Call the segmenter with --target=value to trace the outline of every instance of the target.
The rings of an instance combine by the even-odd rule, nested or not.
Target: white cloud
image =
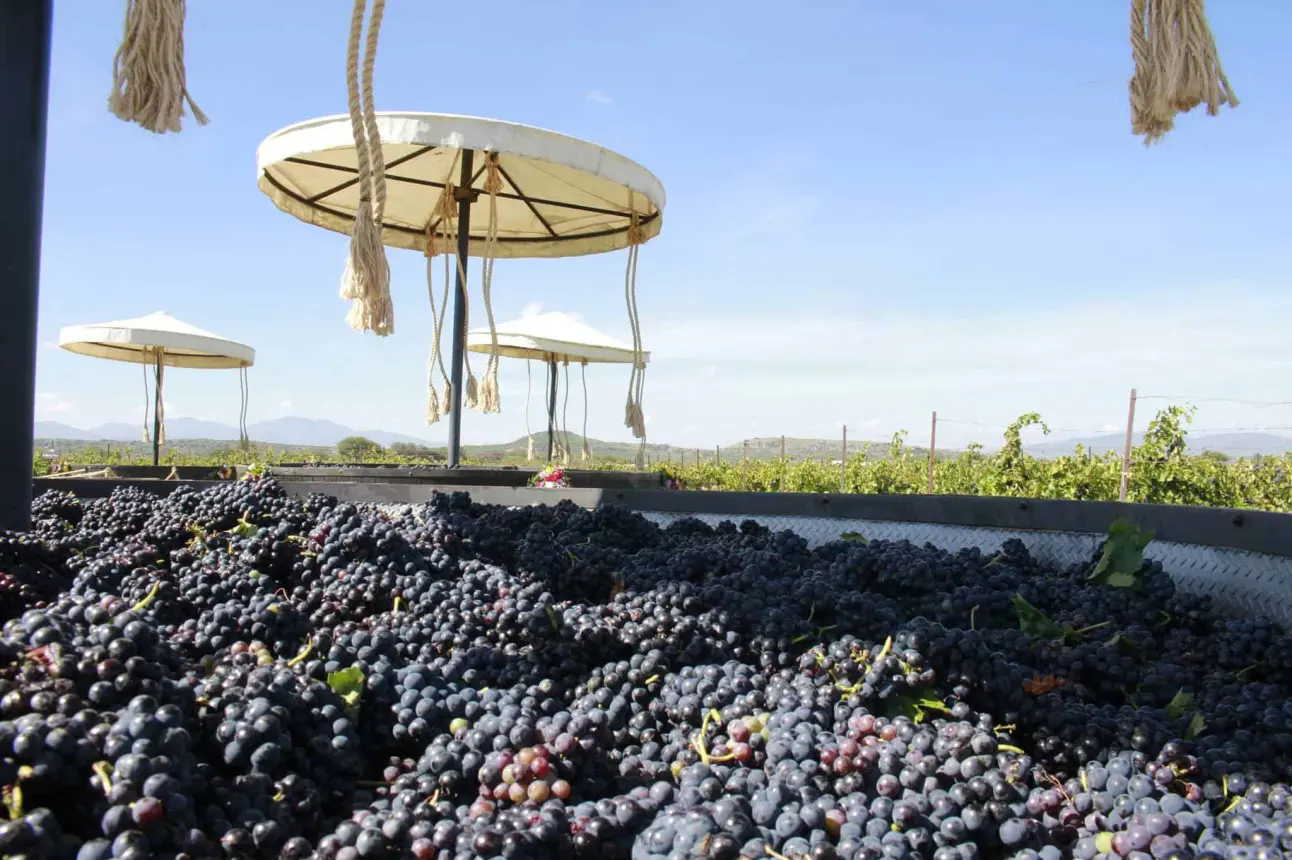
[[[521,314],[522,318],[531,318],[542,313],[543,305],[538,302],[530,302],[523,307]]]
[[[602,105],[613,105],[614,101],[613,97],[601,89],[591,89],[585,96],[586,100],[592,103]]]
[[[1259,292],[1228,284],[1208,289],[1176,288],[1170,295],[1146,294],[1123,300],[1060,303],[1048,298],[969,310],[856,308],[834,315],[796,314],[792,303],[740,315],[646,319],[642,324],[652,350],[651,395],[662,422],[657,439],[677,433],[673,426],[705,424],[705,435],[719,442],[745,434],[751,413],[776,416],[766,433],[827,436],[846,419],[852,435],[881,439],[905,427],[913,445],[927,442],[930,410],[939,411],[938,443],[956,446],[972,441],[998,445],[1002,428],[1023,412],[1037,410],[1060,438],[1122,431],[1129,389],[1136,387],[1142,397],[1135,424],[1140,431],[1167,402],[1149,395],[1194,397],[1199,407],[1196,431],[1229,426],[1252,428],[1292,425],[1292,406],[1281,411],[1206,402],[1204,398],[1276,401],[1292,366],[1292,343],[1286,339],[1285,322],[1292,314],[1292,292]],[[722,386],[697,382],[710,367],[718,368]]]
[[[846,313],[827,317],[796,316],[786,308],[770,314],[646,321],[655,364],[698,363],[741,366],[748,371],[813,370],[797,381],[798,394],[816,388],[884,391],[916,387],[937,390],[950,386],[995,387],[1002,383],[1090,381],[1104,374],[1138,373],[1187,381],[1197,371],[1242,366],[1246,372],[1292,367],[1292,345],[1286,338],[1284,322],[1292,312],[1292,299],[1249,299],[1230,294],[1221,304],[1212,297],[1194,312],[1186,302],[1163,303],[1157,296],[1140,301],[1081,305],[1041,310],[1018,306],[941,316],[919,312]],[[754,377],[748,381],[761,389],[775,389]]]
[[[59,397],[58,393],[46,392],[37,392],[36,397],[35,409],[38,420],[43,415],[58,415],[76,411],[73,403]]]
[[[284,399],[279,405],[281,409],[287,410],[292,408],[293,402],[289,399]]]

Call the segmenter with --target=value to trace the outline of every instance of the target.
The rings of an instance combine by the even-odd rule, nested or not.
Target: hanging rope
[[[568,460],[572,453],[568,430],[568,406],[569,386],[568,359],[564,359],[562,363],[564,372],[564,387],[562,404],[561,429],[563,440],[563,463],[568,465]]]
[[[461,346],[465,371],[467,377],[463,401],[465,408],[474,410],[479,408],[480,400],[479,383],[472,370],[467,345],[467,333],[469,329],[469,291],[464,262],[455,251],[454,258],[456,262],[457,274],[461,287],[457,300],[462,302],[464,307],[464,315],[463,338]],[[456,228],[453,233],[455,241],[454,247],[456,250]]]
[[[185,0],[128,0],[123,38],[113,60],[113,88],[108,100],[110,111],[120,119],[137,124],[154,133],[179,132],[186,103],[198,125],[207,125],[208,119],[193,100],[186,87],[184,38]]]
[[[346,320],[356,331],[370,331],[386,337],[394,332],[393,307],[390,294],[390,272],[381,234],[381,226],[386,198],[384,155],[376,123],[372,80],[379,35],[384,12],[385,0],[374,0],[369,20],[362,67],[362,91],[359,79],[359,52],[368,0],[355,0],[347,52],[347,73],[348,107],[357,160],[360,201],[355,213],[351,245],[341,284],[341,297],[354,301]]]
[[[157,445],[164,445],[166,441],[165,411],[164,400],[164,350],[158,347],[155,352],[156,370],[155,397],[155,419],[157,427]]]
[[[550,357],[547,362],[548,420],[548,436],[552,462],[563,462],[565,455],[556,418],[556,395],[558,387],[559,375],[554,358]]]
[[[637,215],[634,209],[630,214],[630,225],[627,236],[628,246],[628,260],[625,283],[625,295],[632,335],[632,343],[634,356],[625,411],[625,425],[631,429],[634,438],[645,439],[645,424],[641,401],[645,368],[639,317],[636,299],[636,278],[639,247],[646,240]]]
[[[250,450],[250,441],[247,426],[247,419],[249,403],[249,381],[247,368],[244,366],[239,368],[240,395],[239,441],[241,449]]]
[[[143,428],[142,441],[146,444],[151,444],[151,434],[149,424],[149,419],[151,404],[151,399],[148,385],[150,368],[146,362],[142,365],[145,397],[145,408],[143,418]]]
[[[1217,48],[1205,13],[1204,0],[1131,0],[1131,41],[1135,70],[1129,85],[1133,133],[1143,136],[1146,144],[1158,142],[1173,128],[1176,117],[1205,103],[1208,115],[1215,116],[1222,106],[1238,107],[1238,103],[1221,65]]]
[[[531,462],[534,458],[534,439],[531,428],[530,421],[530,406],[532,387],[532,360],[526,360],[527,382],[527,387],[525,411],[525,423],[527,439],[527,445],[526,458],[527,462]]]
[[[498,153],[488,153],[486,160],[486,174],[484,189],[488,196],[488,222],[482,264],[482,295],[490,333],[490,352],[482,380],[480,408],[483,413],[498,413],[500,409],[500,393],[498,379],[499,360],[497,334],[491,304],[491,287],[498,229],[497,196],[504,189]]]
[[[461,291],[457,299],[463,303],[466,321],[462,346],[463,362],[467,379],[464,392],[463,405],[470,410],[476,408],[479,397],[478,383],[471,368],[469,353],[466,349],[465,333],[469,325],[469,310],[466,274],[463,262],[457,255],[456,214],[456,188],[449,178],[459,163],[456,154],[443,183],[444,187],[435,212],[442,224],[441,230],[445,243],[444,256],[445,278],[444,300],[439,319],[439,336],[442,340],[442,328],[448,313],[448,286],[452,277],[449,258],[450,253],[456,262],[458,279],[461,283]],[[447,416],[451,410],[453,401],[451,379],[445,370],[442,354],[439,359],[445,382],[444,394],[441,403],[441,415]]]
[[[582,435],[583,439],[582,452],[582,458],[585,462],[591,460],[592,456],[587,428],[588,408],[588,400],[586,376],[586,368],[588,363],[585,359],[581,361],[581,377],[583,393],[583,418]]]
[[[437,252],[432,225],[428,222],[426,233],[426,271],[427,287],[432,319],[432,343],[428,359],[427,377],[428,395],[426,418],[428,424],[434,424],[447,414],[451,400],[441,404],[436,388],[436,369],[440,374],[445,384],[445,397],[449,398],[451,394],[451,382],[444,366],[441,345],[443,326],[448,310],[449,286],[450,282],[447,250],[445,254],[445,281],[443,289],[443,297],[438,311],[433,284],[434,258]],[[446,198],[442,195],[435,212],[441,212]]]

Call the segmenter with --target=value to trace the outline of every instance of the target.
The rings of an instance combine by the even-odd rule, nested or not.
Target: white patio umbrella
[[[565,390],[561,421],[565,437],[561,447],[562,460],[570,455],[570,449],[565,415],[569,391],[568,366],[573,362],[580,366],[584,394],[583,443],[582,457],[586,460],[592,457],[587,435],[587,401],[586,366],[591,363],[612,364],[640,364],[644,367],[649,361],[649,352],[637,350],[564,313],[550,312],[530,316],[496,326],[493,331],[482,328],[471,330],[467,336],[467,350],[480,353],[495,353],[499,356],[526,360],[527,380],[532,382],[530,363],[535,360],[543,361],[548,371],[548,462],[553,460],[557,434],[556,411],[559,366],[565,373]],[[526,425],[528,441],[527,458],[533,459],[533,439],[529,423],[530,392],[527,386]]]
[[[637,257],[640,246],[660,232],[665,198],[661,182],[644,168],[597,145],[546,130],[503,121],[433,113],[377,112],[352,100],[350,115],[317,119],[286,128],[264,139],[257,153],[260,189],[282,210],[305,222],[352,235],[351,254],[342,283],[342,296],[355,301],[348,321],[354,328],[389,336],[395,328],[384,245],[420,251],[427,257],[427,286],[433,317],[427,423],[450,417],[448,465],[457,465],[460,453],[460,404],[489,413],[499,411],[494,323],[491,302],[493,263],[498,258],[578,256],[627,249],[628,260],[623,288],[632,334],[633,365],[624,419],[637,439],[646,438],[641,402],[643,365],[636,296]],[[481,256],[482,299],[490,333],[489,358],[479,384],[467,360],[467,257]],[[447,310],[450,278],[456,281],[450,369],[445,369],[440,347]],[[433,257],[444,259],[442,297],[436,301]]]
[[[68,351],[97,358],[134,363],[152,367],[154,376],[152,444],[154,466],[159,463],[161,445],[164,441],[164,415],[163,388],[165,367],[196,369],[236,369],[240,371],[241,405],[239,424],[240,442],[245,446],[249,441],[246,431],[248,385],[246,370],[255,363],[255,351],[249,346],[226,339],[181,321],[165,312],[157,312],[139,318],[86,325],[67,326],[60,331],[59,346]],[[146,402],[143,435],[144,441],[149,441],[148,412]],[[147,396],[148,381],[145,369],[145,392]]]

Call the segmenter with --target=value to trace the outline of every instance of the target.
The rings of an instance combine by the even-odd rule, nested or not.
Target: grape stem
[[[708,765],[714,760],[709,756],[705,742],[705,737],[711,720],[721,720],[720,716],[715,711],[711,709],[703,716],[701,728],[693,740],[692,745],[700,757],[703,764]]]
[[[9,813],[10,820],[15,821],[23,818],[23,801],[21,788],[16,784],[15,785],[4,788],[4,801]]]
[[[304,661],[312,652],[314,643],[311,639],[297,656],[288,661],[288,666],[293,667]]]
[[[105,797],[110,795],[113,785],[111,778],[111,770],[112,766],[106,761],[99,761],[92,766],[92,770],[99,778],[101,782]]]
[[[145,598],[131,608],[131,612],[140,612],[147,608],[154,600],[160,591],[161,584],[161,580],[157,580],[148,593]]]

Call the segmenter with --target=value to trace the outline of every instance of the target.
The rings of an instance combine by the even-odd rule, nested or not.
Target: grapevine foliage
[[[1292,454],[1232,459],[1214,453],[1188,454],[1185,444],[1193,410],[1175,406],[1162,410],[1152,420],[1141,444],[1132,449],[1128,490],[1129,502],[1179,504],[1292,512]],[[1027,413],[1006,428],[1002,449],[989,454],[977,443],[956,454],[936,458],[934,487],[937,494],[1107,501],[1117,501],[1123,464],[1119,453],[1096,454],[1078,446],[1071,454],[1055,458],[1037,458],[1024,453],[1021,433],[1033,425],[1049,432],[1037,413]],[[813,459],[746,460],[724,451],[721,459],[686,457],[681,463],[655,458],[651,462],[687,489],[721,491],[839,493],[841,469],[836,453]],[[928,491],[928,453],[908,447],[903,430],[880,453],[865,449],[850,456],[843,468],[844,492],[872,494],[920,494]],[[301,452],[267,449],[248,452],[230,448],[199,457],[171,450],[163,455],[163,464],[206,466],[252,461],[269,465],[303,461]],[[345,458],[312,453],[303,459],[319,465],[335,462],[430,464],[430,459],[383,450]],[[106,466],[151,463],[151,454],[133,457],[116,450],[84,450],[75,461]],[[578,468],[628,470],[634,467],[625,461],[596,460],[578,464]],[[33,458],[33,475],[47,475],[51,463],[37,453]],[[501,465],[501,460],[471,458],[469,448],[465,460],[474,465]]]

